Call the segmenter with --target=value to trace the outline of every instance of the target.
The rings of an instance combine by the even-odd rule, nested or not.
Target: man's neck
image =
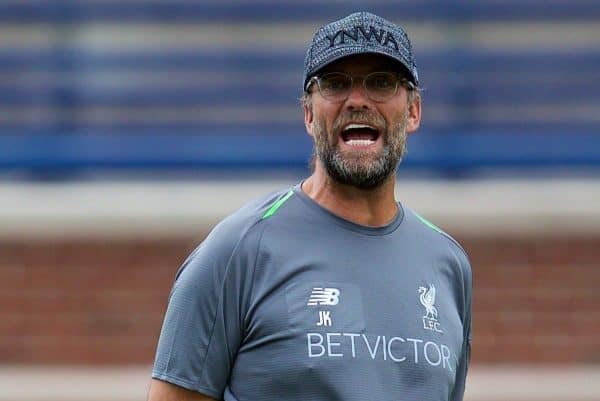
[[[330,178],[321,166],[317,166],[314,173],[302,183],[302,191],[321,206],[338,216],[360,225],[376,227],[385,225],[391,222],[399,211],[394,195],[395,175],[390,176],[378,187],[371,189],[362,189],[349,185],[341,184]]]

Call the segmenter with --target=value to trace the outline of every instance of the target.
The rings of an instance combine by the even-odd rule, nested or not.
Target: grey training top
[[[244,207],[217,225],[207,238],[188,258],[177,274],[160,336],[152,377],[226,401],[423,401],[462,400],[470,350],[471,300],[471,270],[465,253],[453,239],[402,205],[395,219],[388,225],[376,228],[357,225],[336,216],[313,202],[297,185],[290,190],[281,192]]]

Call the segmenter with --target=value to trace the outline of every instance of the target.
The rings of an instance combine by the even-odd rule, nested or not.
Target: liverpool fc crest
[[[426,313],[423,317],[423,324],[425,329],[434,331],[439,332],[443,332],[440,327],[440,324],[438,320],[438,312],[436,307],[434,306],[436,297],[436,290],[434,284],[429,284],[429,288],[419,287],[418,291],[420,295],[419,299],[420,299],[421,304],[425,307]]]

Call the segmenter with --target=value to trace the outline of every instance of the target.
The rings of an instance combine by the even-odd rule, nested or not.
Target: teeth
[[[351,146],[367,146],[371,144],[375,143],[375,141],[368,139],[350,139],[352,140],[348,140],[346,143]]]
[[[375,128],[369,125],[363,124],[361,124],[351,123],[344,128],[344,131],[351,129],[372,129],[374,130]]]

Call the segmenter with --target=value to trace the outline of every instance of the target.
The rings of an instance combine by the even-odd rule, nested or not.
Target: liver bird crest
[[[420,294],[420,301],[426,309],[426,318],[437,320],[438,311],[434,305],[436,296],[436,290],[434,285],[430,284],[428,289],[424,287],[419,287],[418,291]]]

